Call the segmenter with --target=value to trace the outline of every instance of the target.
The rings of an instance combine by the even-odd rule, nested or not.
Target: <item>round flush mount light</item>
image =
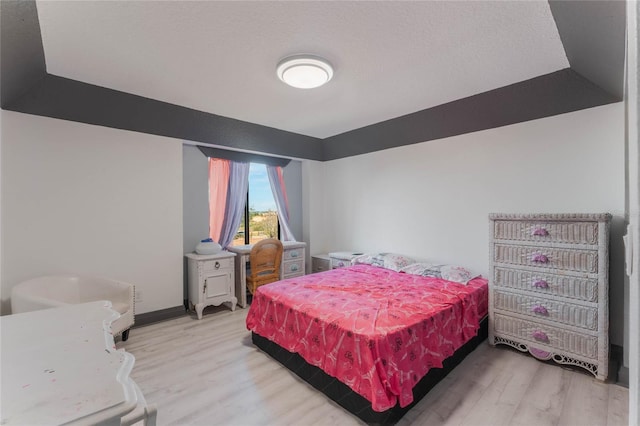
[[[327,61],[322,58],[311,55],[295,55],[283,59],[277,66],[277,74],[280,79],[287,84],[295,88],[308,89],[319,87],[330,81],[333,75],[333,68]]]

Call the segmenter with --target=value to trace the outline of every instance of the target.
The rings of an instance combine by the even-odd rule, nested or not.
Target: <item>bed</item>
[[[441,379],[485,338],[488,292],[487,280],[478,276],[464,285],[434,276],[425,276],[363,264],[285,280],[260,287],[256,292],[247,317],[247,328],[251,331],[254,344],[352,413],[368,423],[391,424],[398,420]]]

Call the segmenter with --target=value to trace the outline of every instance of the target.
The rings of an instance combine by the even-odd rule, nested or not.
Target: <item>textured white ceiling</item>
[[[145,1],[41,1],[37,3],[48,73],[195,109],[303,134],[323,138],[566,68],[568,62],[547,2],[484,2],[363,2],[359,1],[309,2],[231,1],[227,2]],[[318,89],[301,90],[288,87],[278,80],[274,69],[281,58],[297,53],[310,53],[325,57],[334,65],[335,75],[330,83]]]

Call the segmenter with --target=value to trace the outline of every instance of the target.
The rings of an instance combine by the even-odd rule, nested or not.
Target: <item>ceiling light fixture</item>
[[[283,59],[277,66],[277,74],[280,79],[287,84],[295,88],[308,89],[319,87],[330,81],[333,75],[333,68],[325,59],[311,55],[295,55]]]

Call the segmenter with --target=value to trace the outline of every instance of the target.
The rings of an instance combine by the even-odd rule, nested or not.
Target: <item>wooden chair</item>
[[[259,286],[280,280],[280,271],[283,252],[283,245],[278,239],[264,239],[256,243],[253,247],[250,253],[250,273],[246,279],[247,286],[251,294],[254,294],[256,290]]]

